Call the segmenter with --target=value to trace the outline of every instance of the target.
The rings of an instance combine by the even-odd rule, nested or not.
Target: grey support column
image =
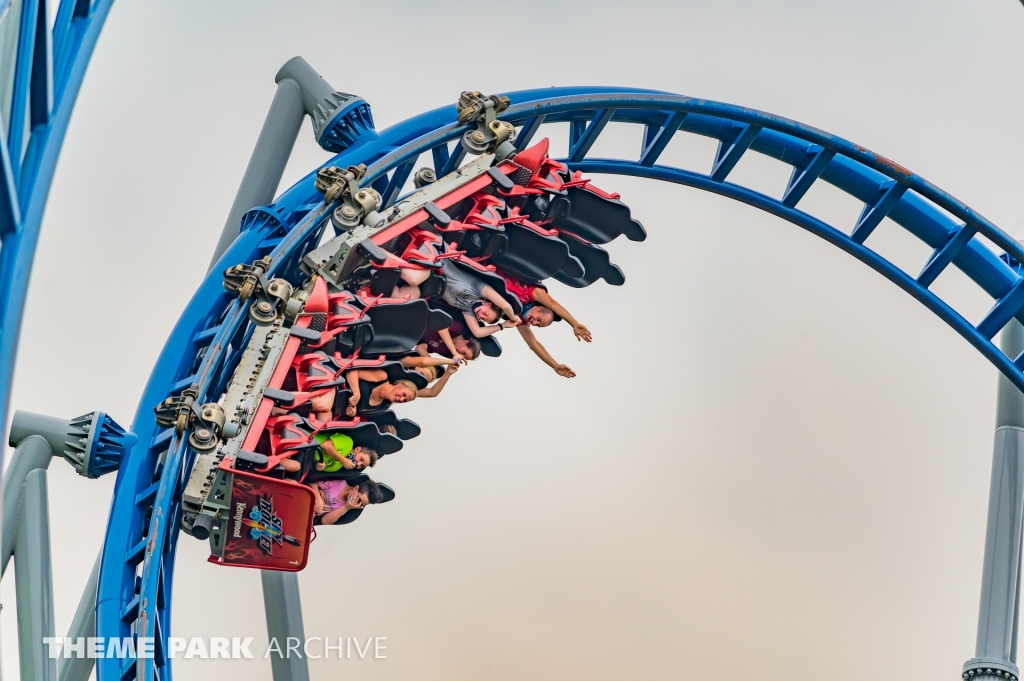
[[[279,83],[272,103],[213,255],[210,265],[211,270],[219,259],[238,235],[240,222],[245,213],[254,207],[272,202],[298,135],[305,112],[299,85],[292,79],[282,79]]]
[[[5,572],[13,553],[16,569],[15,581],[21,674],[22,681],[58,681],[57,659],[51,659],[43,638],[54,636],[52,581],[46,476],[46,470],[55,456],[63,458],[83,477],[94,478],[115,470],[124,454],[136,442],[136,436],[123,430],[103,412],[93,412],[70,420],[19,411],[13,417],[8,441],[16,449],[3,479],[3,514],[0,538],[0,576]],[[96,591],[99,563],[97,558],[69,633],[70,638],[94,636]],[[93,659],[83,658],[62,661],[60,675],[61,681],[87,681],[92,669]]]
[[[3,516],[2,535],[0,539],[0,577],[5,572],[15,548],[16,539],[19,533],[20,518],[22,511],[22,494],[29,476],[33,471],[46,469],[53,457],[53,452],[46,439],[37,435],[30,436],[23,439],[16,440],[18,420],[14,420],[11,430],[11,441],[18,443],[4,478],[3,501]]]
[[[309,681],[308,662],[302,649],[305,638],[297,573],[263,570],[261,576],[269,640],[275,639],[282,653],[281,657],[271,651],[272,672],[274,681]]]
[[[356,144],[364,143],[377,138],[369,104],[359,96],[337,91],[301,57],[295,57],[284,64],[275,77],[278,88],[217,245],[210,266],[211,270],[239,233],[240,221],[247,211],[257,206],[270,204],[274,198],[305,114],[311,117],[315,139],[320,146],[331,153],[339,153]]]
[[[94,637],[96,629],[95,624],[95,614],[98,576],[101,556],[97,556],[96,560],[66,638],[72,639]],[[89,681],[94,665],[94,659],[84,656],[74,656],[67,658],[62,657],[58,659],[57,675],[58,681]]]
[[[29,473],[26,480],[15,549],[16,591],[21,681],[57,681],[56,660],[48,656],[48,647],[43,644],[44,637],[54,637],[55,628],[53,610],[52,581],[46,476],[46,471],[38,469]]]
[[[301,57],[295,57],[282,66],[275,79],[278,83],[291,80],[298,84],[306,113],[311,117],[315,139],[322,148],[333,153],[339,153],[358,143],[370,141],[377,138],[369,105],[360,96],[338,91],[332,86]]]
[[[1022,529],[1024,522],[1024,395],[1001,374],[998,379],[997,416],[982,582],[981,598],[975,657],[964,664],[963,679],[975,681],[1015,681],[1020,677],[1016,661],[1021,573]],[[1001,332],[1000,345],[1005,355],[1014,358],[1024,351],[1024,327],[1014,319]]]

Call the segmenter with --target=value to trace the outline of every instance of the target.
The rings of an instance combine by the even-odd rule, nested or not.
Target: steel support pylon
[[[50,656],[50,645],[54,640],[54,611],[46,470],[54,457],[64,458],[82,475],[96,477],[115,468],[126,448],[135,443],[135,435],[125,432],[102,412],[95,412],[70,420],[18,411],[11,422],[9,443],[16,449],[3,479],[2,530],[0,534],[0,577],[4,576],[12,556],[15,563],[15,579],[21,681],[87,681],[95,661],[80,651],[77,657],[56,659]],[[100,564],[96,562],[67,637],[75,640],[95,635],[96,581]]]
[[[1020,674],[1016,663],[1021,576],[1022,525],[1024,521],[1024,395],[1004,375],[998,377],[997,413],[977,637],[975,656],[964,664],[962,677],[966,681],[1017,681]],[[1008,357],[1015,357],[1024,352],[1024,326],[1012,319],[1001,332],[1000,347]]]
[[[54,636],[54,618],[46,472],[53,455],[50,445],[44,437],[32,435],[19,442],[4,480],[4,509],[0,574],[5,572],[13,555],[16,574],[15,580],[20,674],[22,681],[57,681],[57,661],[49,656],[43,640]]]
[[[211,270],[238,235],[242,217],[252,208],[272,202],[298,135],[305,113],[299,88],[295,81],[287,79],[279,82],[275,95],[226,221],[209,266]]]
[[[301,603],[297,573],[262,570],[261,575],[273,678],[276,681],[309,681],[308,661],[305,657],[304,645],[305,639]]]

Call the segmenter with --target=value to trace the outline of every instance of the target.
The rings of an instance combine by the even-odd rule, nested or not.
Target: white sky
[[[347,527],[322,531],[301,580],[307,635],[388,637],[388,660],[314,662],[313,678],[450,680],[700,678],[729,671],[768,680],[861,679],[878,672],[910,679],[956,678],[974,648],[997,373],[966,342],[891,283],[819,239],[752,208],[693,190],[624,178],[599,178],[598,186],[619,193],[650,232],[646,243],[616,242],[609,249],[628,277],[624,288],[551,289],[595,334],[592,346],[577,346],[567,327],[543,330],[539,338],[580,376],[568,382],[541,365],[515,336],[504,336],[505,356],[459,373],[442,397],[402,408],[425,432],[374,472],[400,496]],[[1024,91],[1024,7],[1014,0],[633,2],[403,3],[118,0],[100,40],[65,141],[38,250],[23,331],[12,407],[68,417],[103,408],[126,426],[162,342],[201,279],[273,94],[273,75],[287,59],[301,54],[336,87],[369,100],[379,129],[457,98],[462,89],[494,92],[552,85],[599,84],[648,87],[746,105],[797,119],[855,141],[916,171],[1020,238]],[[207,566],[205,544],[182,536],[176,567],[174,635],[256,636],[260,652],[266,637],[258,573]],[[88,482],[57,461],[50,476],[57,633],[65,632],[103,535],[114,477]],[[270,678],[269,664],[192,661],[175,665],[178,679]],[[929,250],[886,222],[869,243],[916,274]],[[990,303],[960,272],[947,271],[935,288],[975,322]],[[787,175],[779,165],[748,155],[732,179],[775,191]],[[306,124],[281,188],[288,186],[324,159]],[[807,205],[846,227],[860,207],[820,186]],[[13,584],[3,584],[3,673],[16,677]],[[639,130],[613,130],[590,155],[636,154]],[[694,143],[663,158],[708,164],[713,147]]]

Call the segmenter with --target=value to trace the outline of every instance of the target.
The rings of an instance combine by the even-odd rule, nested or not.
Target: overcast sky
[[[958,335],[883,277],[800,229],[749,207],[693,189],[605,176],[597,186],[619,193],[650,232],[647,242],[610,244],[628,283],[574,290],[553,283],[551,293],[594,331],[593,345],[577,344],[565,324],[538,332],[541,341],[580,376],[566,381],[535,359],[512,332],[501,335],[505,356],[481,361],[453,378],[442,398],[404,405],[399,413],[421,423],[424,434],[373,472],[399,492],[396,502],[368,510],[355,525],[321,530],[301,579],[307,635],[387,637],[387,660],[314,662],[313,678],[419,681],[706,678],[727,673],[771,681],[858,680],[877,674],[910,679],[955,679],[974,648],[994,416],[996,371]],[[379,129],[457,99],[461,90],[502,91],[579,83],[648,87],[755,107],[831,131],[903,164],[964,201],[1018,238],[1024,237],[1021,197],[1024,99],[1024,7],[1014,0],[765,0],[481,3],[117,0],[81,90],[54,181],[30,287],[12,406],[67,417],[101,408],[128,426],[151,367],[177,317],[201,279],[275,90],[273,75],[287,59],[301,54],[335,87],[367,98]],[[208,566],[206,544],[182,536],[176,562],[173,635],[254,636],[260,652],[266,637],[258,572]],[[85,481],[58,460],[50,474],[57,633],[66,631],[103,535],[114,477]],[[268,662],[179,661],[178,679],[271,678]],[[915,274],[930,250],[885,222],[868,243]],[[952,268],[935,288],[975,322],[991,301]],[[774,193],[789,175],[781,165],[748,153],[731,179]],[[850,198],[820,185],[802,206],[847,228],[860,210]],[[329,157],[316,146],[305,123],[281,189]],[[715,145],[682,136],[662,159],[708,170]],[[3,583],[3,673],[15,679],[13,583]],[[612,128],[590,155],[636,155],[640,131]],[[565,129],[549,133],[564,149]]]

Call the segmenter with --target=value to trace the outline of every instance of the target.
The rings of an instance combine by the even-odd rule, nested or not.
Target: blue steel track
[[[47,0],[22,0],[18,15],[7,15],[7,20],[18,20],[13,80],[0,83],[0,99],[7,87],[11,93],[10,121],[0,121],[0,243],[0,412],[0,424],[6,424],[10,393],[25,298],[44,210],[57,160],[70,118],[88,63],[113,0],[60,0],[52,28],[48,25]],[[0,19],[17,4],[7,0],[0,0]]]
[[[843,139],[790,120],[743,107],[652,91],[609,88],[559,88],[508,93],[513,105],[500,117],[521,127],[516,145],[523,149],[545,123],[568,123],[571,134],[567,164],[586,173],[620,174],[667,181],[713,192],[752,205],[796,224],[859,259],[925,305],[961,335],[1019,387],[1024,390],[1024,357],[1006,357],[991,340],[1013,316],[1024,321],[1024,279],[1018,270],[1024,251],[1018,243],[969,207],[904,168]],[[330,212],[313,186],[315,173],[310,173],[269,206],[254,208],[243,219],[241,233],[201,285],[177,323],[154,368],[132,425],[140,440],[119,469],[103,554],[97,608],[97,636],[152,636],[157,639],[156,658],[126,664],[114,659],[97,660],[99,680],[171,678],[161,642],[170,632],[169,619],[181,493],[193,455],[172,430],[157,427],[152,408],[164,398],[190,386],[198,389],[200,402],[219,398],[246,339],[246,315],[221,286],[222,269],[270,254],[277,276],[298,277],[297,260],[321,235]],[[465,155],[460,145],[450,146],[467,128],[456,123],[454,106],[433,110],[387,129],[377,139],[348,149],[324,165],[368,164],[367,178],[381,193],[387,206],[395,202],[421,153],[429,153],[439,177],[458,167]],[[933,253],[920,273],[905,272],[871,249],[866,238],[886,217],[932,248]],[[956,266],[993,298],[992,308],[979,324],[971,324],[928,287],[948,266]],[[799,209],[800,200],[816,181],[828,182],[865,205],[852,231],[841,230]],[[790,183],[781,197],[775,198],[727,181],[743,153],[761,153],[793,167]],[[674,134],[699,134],[720,142],[711,171],[705,174],[657,163]],[[610,121],[644,126],[643,143],[634,160],[589,158],[587,153]],[[995,253],[977,237],[985,237],[1005,253]]]

